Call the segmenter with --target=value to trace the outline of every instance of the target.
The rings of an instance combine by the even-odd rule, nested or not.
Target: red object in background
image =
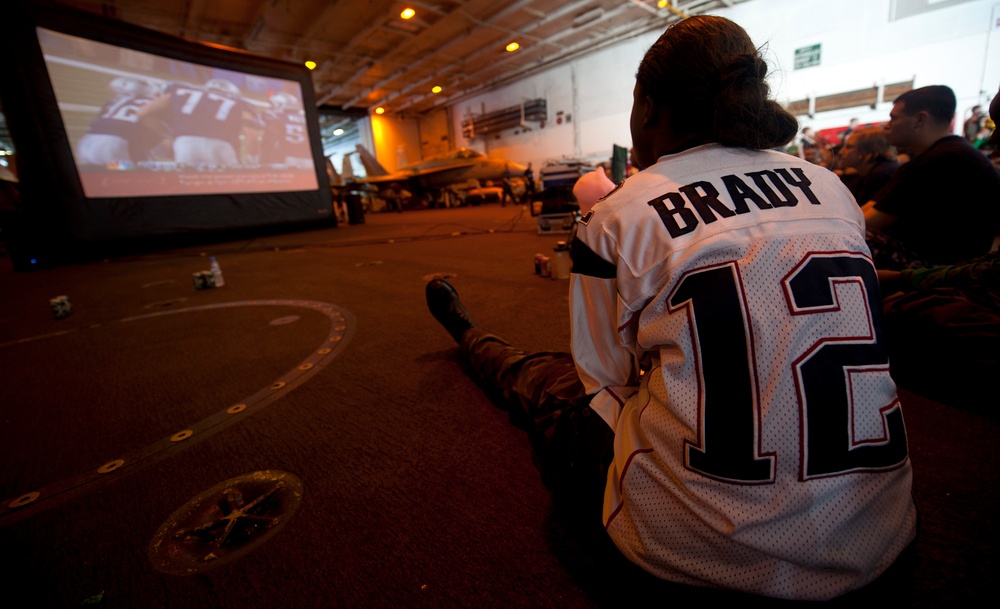
[[[849,128],[845,124],[844,126],[829,128],[817,131],[815,137],[830,146],[835,147],[841,145],[841,135]],[[875,126],[876,127],[884,126],[887,122],[878,122],[859,124],[856,129]]]

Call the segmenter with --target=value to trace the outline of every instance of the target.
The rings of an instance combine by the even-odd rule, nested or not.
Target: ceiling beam
[[[196,38],[190,33],[200,31],[199,26],[203,19],[205,10],[209,0],[191,0],[188,4],[186,13],[180,36],[191,39]]]
[[[591,4],[591,0],[577,0],[548,13],[543,18],[533,21],[513,34],[516,37],[531,31],[551,21]],[[434,76],[423,79],[416,85],[405,87],[400,91],[390,95],[377,103],[380,105],[385,104],[414,88],[420,84],[425,84],[434,79],[441,80],[441,75],[461,67],[469,61],[487,52],[493,51],[493,49],[485,47],[473,54],[452,63],[437,71]],[[409,102],[398,109],[405,110],[412,106],[414,102]],[[418,101],[424,98],[420,97]]]
[[[675,15],[668,15],[666,21],[661,21],[648,18],[625,24],[616,28],[600,41],[581,41],[559,56],[551,58],[523,70],[505,74],[491,80],[482,82],[472,87],[436,101],[426,111],[432,110],[442,104],[455,103],[463,99],[497,86],[501,84],[525,78],[540,71],[548,69],[636,36],[641,35],[654,29],[659,29],[680,18]]]
[[[424,54],[417,60],[411,63],[406,69],[400,70],[382,79],[372,86],[363,91],[344,104],[345,107],[350,107],[362,100],[376,90],[383,87],[393,80],[397,79],[407,72],[416,68],[444,54],[448,50],[466,39],[456,37],[446,44],[438,48],[432,53]],[[514,3],[506,6],[485,21],[489,22],[496,21],[531,4],[536,0],[519,0]],[[372,66],[368,66],[352,76],[352,80],[368,70]],[[326,97],[324,101],[337,93],[336,89],[332,94]]]
[[[603,14],[600,19],[591,22],[582,28],[562,30],[544,40],[548,41],[557,41],[570,35],[577,34],[592,28],[619,15],[627,10],[633,8],[631,4],[625,3],[616,6]],[[487,71],[495,69],[499,65],[505,64],[515,60],[523,60],[525,56],[513,53],[492,63],[488,66],[470,74],[465,74],[464,82],[475,81],[477,76]],[[554,56],[558,58],[576,52],[583,46],[591,45],[595,43],[592,38],[578,43],[568,48],[564,48]],[[405,110],[412,106],[417,100],[400,106],[399,110]],[[470,59],[490,49],[482,49],[468,58]],[[433,107],[445,102],[455,96],[450,96],[441,102],[436,102]],[[538,52],[540,47],[535,47],[529,52]],[[459,96],[466,96],[468,89],[465,90]],[[647,17],[645,21],[647,22],[651,19]]]

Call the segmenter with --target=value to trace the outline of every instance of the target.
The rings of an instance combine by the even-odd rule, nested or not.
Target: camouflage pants
[[[531,436],[540,459],[543,476],[548,484],[558,486],[571,485],[591,493],[603,492],[607,471],[613,452],[613,432],[605,422],[589,408],[591,396],[587,395],[581,382],[571,355],[564,352],[526,352],[512,346],[498,336],[474,328],[464,334],[461,350],[474,375],[485,389],[500,396],[514,423],[526,429]]]

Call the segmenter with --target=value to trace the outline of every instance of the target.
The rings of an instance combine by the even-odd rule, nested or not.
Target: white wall
[[[753,0],[719,13],[743,25],[758,44],[767,43],[766,56],[775,73],[771,82],[776,99],[784,102],[864,88],[874,85],[913,80],[915,87],[937,84],[950,85],[958,99],[958,116],[961,120],[975,104],[988,104],[1000,83],[1000,62],[995,61],[987,68],[987,56],[1000,54],[1000,38],[992,17],[998,0],[973,0],[889,22],[891,0]],[[800,116],[800,123],[819,129],[843,125],[854,115],[863,122],[886,121],[891,104],[873,110],[862,108],[830,112],[810,118]],[[822,44],[822,57],[820,66],[794,70],[794,50],[814,44]]]
[[[943,83],[953,88],[958,98],[958,127],[974,104],[987,106],[1000,85],[1000,0],[970,0],[889,22],[891,0],[753,0],[714,12],[740,23],[758,45],[766,45],[765,55],[772,70],[771,81],[774,98],[784,102],[914,79],[914,87]],[[659,35],[655,33],[633,39],[606,50],[505,87],[459,102],[452,107],[456,145],[472,147],[493,156],[541,166],[546,160],[575,156],[597,160],[610,157],[612,145],[631,146],[628,125],[635,71],[645,51]],[[549,118],[544,127],[516,135],[510,130],[488,140],[466,141],[461,134],[461,121],[470,111],[475,114],[500,110],[540,96],[547,99]],[[799,117],[801,125],[821,129],[846,125],[855,116],[863,123],[888,120],[889,103],[875,109],[864,107],[828,112],[811,117]],[[818,66],[794,70],[794,49],[821,43],[822,57]],[[553,124],[559,111],[571,116],[570,123]]]
[[[631,141],[628,127],[635,71],[644,53],[658,35],[650,34],[621,44],[593,55],[528,78],[518,83],[479,95],[459,103],[453,107],[457,145],[474,148],[491,156],[523,163],[532,162],[536,170],[547,161],[570,157],[590,158],[597,160],[609,159],[614,143],[629,148]],[[462,135],[461,121],[470,111],[475,115],[515,106],[526,100],[544,97],[547,101],[548,119],[543,126],[533,124],[533,130],[515,135],[512,131],[504,131],[498,138],[466,140]]]

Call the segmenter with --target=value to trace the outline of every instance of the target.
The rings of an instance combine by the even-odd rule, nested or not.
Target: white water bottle
[[[214,282],[214,287],[221,287],[225,285],[223,275],[220,267],[215,257],[210,257],[210,271],[212,275]]]
[[[553,266],[552,277],[556,279],[568,279],[571,271],[571,262],[569,252],[569,247],[565,241],[559,241],[554,249],[554,262]]]

